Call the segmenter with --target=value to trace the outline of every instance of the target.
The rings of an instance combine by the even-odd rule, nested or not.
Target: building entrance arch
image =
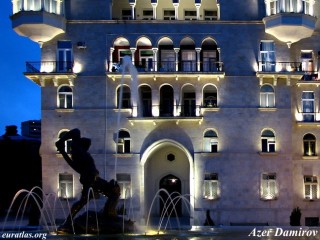
[[[189,217],[193,215],[194,205],[194,201],[192,197],[194,194],[193,175],[194,177],[193,166],[193,159],[190,153],[183,145],[176,141],[169,139],[164,139],[153,143],[146,149],[142,155],[141,162],[142,181],[141,190],[141,206],[144,206],[142,216],[148,216],[150,212],[150,217],[160,217],[164,206],[161,202],[161,197],[166,199],[161,189],[166,189],[169,193],[175,191],[185,197],[190,201],[190,206],[186,206],[186,204],[181,204],[179,208],[178,216],[185,217]],[[174,182],[178,183],[170,185],[170,184]]]

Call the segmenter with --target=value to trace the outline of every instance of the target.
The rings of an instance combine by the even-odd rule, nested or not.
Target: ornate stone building
[[[320,175],[319,144],[320,132],[318,64],[319,44],[319,0],[124,0],[13,0],[12,25],[17,33],[40,43],[41,59],[26,63],[25,76],[42,87],[42,144],[41,148],[43,189],[46,193],[56,193],[72,202],[80,196],[81,187],[77,177],[57,152],[54,143],[66,130],[80,128],[84,136],[92,138],[92,146],[90,150],[103,177],[107,179],[117,179],[122,188],[122,200],[131,219],[145,223],[149,215],[159,218],[166,206],[167,192],[171,192],[177,215],[190,219],[190,225],[202,225],[208,208],[212,213],[212,217],[216,224],[261,223],[288,225],[291,210],[299,205],[302,211],[302,224],[311,225],[319,221],[319,180]],[[127,55],[137,71],[136,78],[123,63]]]

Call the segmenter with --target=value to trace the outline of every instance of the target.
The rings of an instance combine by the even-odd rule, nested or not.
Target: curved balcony
[[[38,1],[37,4],[34,2],[29,0],[19,1],[13,1],[13,15],[10,17],[12,22],[12,27],[14,31],[18,34],[29,38],[33,41],[39,43],[42,47],[42,43],[46,42],[58,35],[65,32],[66,26],[65,19],[63,15],[63,2],[50,0],[48,1]]]
[[[317,19],[314,17],[309,15],[298,13],[277,13],[279,14],[272,15],[264,18],[263,21],[265,25],[265,32],[272,35],[281,41],[287,43],[289,48],[292,43],[300,41],[302,39],[310,37],[313,33],[315,29]]]

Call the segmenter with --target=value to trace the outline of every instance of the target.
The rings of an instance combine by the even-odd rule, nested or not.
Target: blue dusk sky
[[[41,87],[34,83],[23,75],[25,71],[25,63],[28,61],[40,61],[40,48],[38,44],[25,37],[18,35],[12,28],[10,17],[12,14],[12,5],[11,0],[1,0],[0,17],[0,32],[1,36],[0,41],[0,71],[1,75],[0,94],[0,136],[5,133],[5,127],[9,125],[16,125],[18,128],[18,133],[21,134],[21,122],[29,120],[41,120],[41,99],[40,95]]]

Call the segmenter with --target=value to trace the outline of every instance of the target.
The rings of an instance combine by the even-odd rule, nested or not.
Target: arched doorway
[[[181,207],[179,207],[179,213],[181,217],[189,217],[193,215],[194,199],[189,197],[193,195],[193,186],[192,188],[190,179],[193,179],[193,159],[189,152],[184,146],[177,142],[169,139],[163,139],[153,143],[153,144],[148,147],[143,154],[141,161],[142,167],[142,174],[144,181],[141,186],[141,194],[145,197],[141,199],[141,205],[144,206],[144,211],[143,215],[157,218],[161,216],[161,212],[160,201],[160,192],[159,188],[164,188],[172,192],[175,190],[190,201],[190,205],[181,203]],[[164,183],[169,179],[172,179],[172,175],[176,179],[180,181],[180,186],[178,185],[170,187],[168,183]]]
[[[177,197],[181,196],[181,180],[177,177],[171,174],[169,174],[162,178],[159,183],[159,189],[161,189],[165,191],[160,191],[160,212],[161,214],[165,214],[165,216],[181,216],[181,199],[177,198]]]

